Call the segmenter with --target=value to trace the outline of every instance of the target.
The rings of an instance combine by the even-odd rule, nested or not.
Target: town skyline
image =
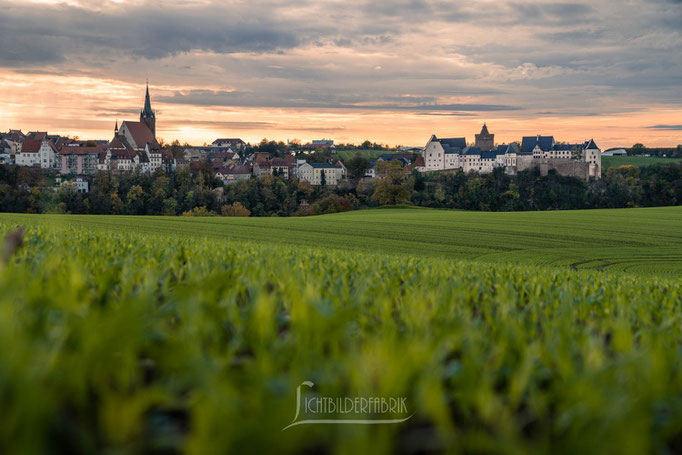
[[[464,3],[419,0],[390,2],[223,2],[201,1],[155,5],[137,1],[70,1],[0,1],[4,12],[0,24],[0,130],[46,131],[88,139],[109,139],[115,123],[136,118],[144,80],[149,79],[153,103],[161,119],[157,135],[165,140],[201,144],[211,137],[236,136],[254,144],[265,138],[280,141],[331,138],[340,143],[370,141],[391,145],[423,146],[432,134],[445,137],[465,136],[470,141],[484,122],[494,129],[498,143],[508,143],[533,134],[551,134],[571,142],[595,137],[603,148],[628,147],[638,142],[652,147],[682,144],[682,63],[669,58],[682,50],[679,22],[682,18],[682,3],[670,0],[546,2],[542,0]],[[266,8],[273,12],[266,17],[258,12]]]

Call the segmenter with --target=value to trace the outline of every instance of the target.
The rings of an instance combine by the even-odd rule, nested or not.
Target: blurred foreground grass
[[[495,265],[434,258],[399,257],[376,254],[146,234],[91,231],[83,227],[28,225],[26,243],[0,272],[0,445],[3,453],[291,453],[410,453],[427,451],[533,453],[668,453],[682,450],[681,282],[672,278],[640,277],[534,266]],[[362,426],[342,425],[302,426],[280,431],[294,419],[297,386],[308,379],[325,396],[405,396],[412,418],[403,424]],[[15,227],[7,223],[0,225],[3,234]]]

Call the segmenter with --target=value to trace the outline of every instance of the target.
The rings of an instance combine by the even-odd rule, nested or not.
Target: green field
[[[562,266],[573,268],[624,271],[633,273],[682,274],[682,207],[571,211],[494,213],[420,209],[378,210],[356,211],[317,217],[287,218],[217,218],[45,215],[0,215],[0,220],[28,223],[42,223],[52,226],[75,226],[114,232],[132,232],[255,242],[269,244],[395,254],[410,254],[418,256],[535,265]]]
[[[682,208],[526,213],[480,213],[409,209],[371,210],[317,217],[256,219],[65,216],[0,214],[0,233],[26,226],[25,243],[7,263],[0,262],[0,452],[5,453],[372,453],[676,453],[682,437],[682,238]],[[310,424],[282,430],[295,419],[298,386],[306,380],[314,384],[305,397],[404,397],[408,411],[352,415],[329,413],[336,418],[408,419],[385,425]],[[304,409],[298,420],[320,417]]]
[[[628,165],[638,167],[649,166],[657,164],[676,163],[682,162],[682,159],[678,158],[669,158],[647,157],[623,156],[614,156],[612,157],[602,157],[602,168],[607,169],[613,167],[618,167]]]

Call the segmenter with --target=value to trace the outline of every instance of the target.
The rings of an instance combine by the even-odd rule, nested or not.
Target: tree
[[[133,185],[128,192],[126,198],[126,213],[133,215],[138,215],[143,213],[144,201],[144,192],[143,188],[139,185]]]
[[[353,157],[346,163],[346,167],[348,172],[348,176],[352,179],[358,180],[364,176],[366,171],[370,168],[370,163],[368,159],[362,156],[358,153]]]
[[[385,165],[385,175],[376,186],[376,187],[371,199],[383,205],[392,205],[406,203],[409,199],[411,193],[411,189],[409,183],[399,162],[396,163],[390,162]]]
[[[326,173],[324,168],[322,169],[321,170],[321,174],[320,183],[321,187],[325,187],[326,185]]]
[[[632,146],[630,154],[635,155],[640,155],[645,153],[646,148],[643,144],[639,143],[637,143]]]
[[[123,212],[124,206],[123,202],[119,196],[117,192],[112,192],[110,197],[111,203],[111,213],[114,214],[122,214]]]

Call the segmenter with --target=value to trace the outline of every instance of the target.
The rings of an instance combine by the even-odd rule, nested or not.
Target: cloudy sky
[[[542,0],[461,1],[457,0],[324,0],[240,1],[184,0],[155,1],[121,0],[16,1],[0,0],[0,131],[17,128],[75,135],[85,138],[110,138],[115,120],[136,120],[143,103],[145,79],[149,79],[159,136],[199,144],[224,136],[243,137],[246,141],[326,138],[357,142],[366,138],[391,145],[423,145],[431,134],[472,138],[485,121],[500,143],[520,139],[521,135],[554,134],[558,140],[575,141],[594,137],[602,148],[643,142],[648,145],[674,145],[682,143],[682,0],[604,0],[553,2]]]

